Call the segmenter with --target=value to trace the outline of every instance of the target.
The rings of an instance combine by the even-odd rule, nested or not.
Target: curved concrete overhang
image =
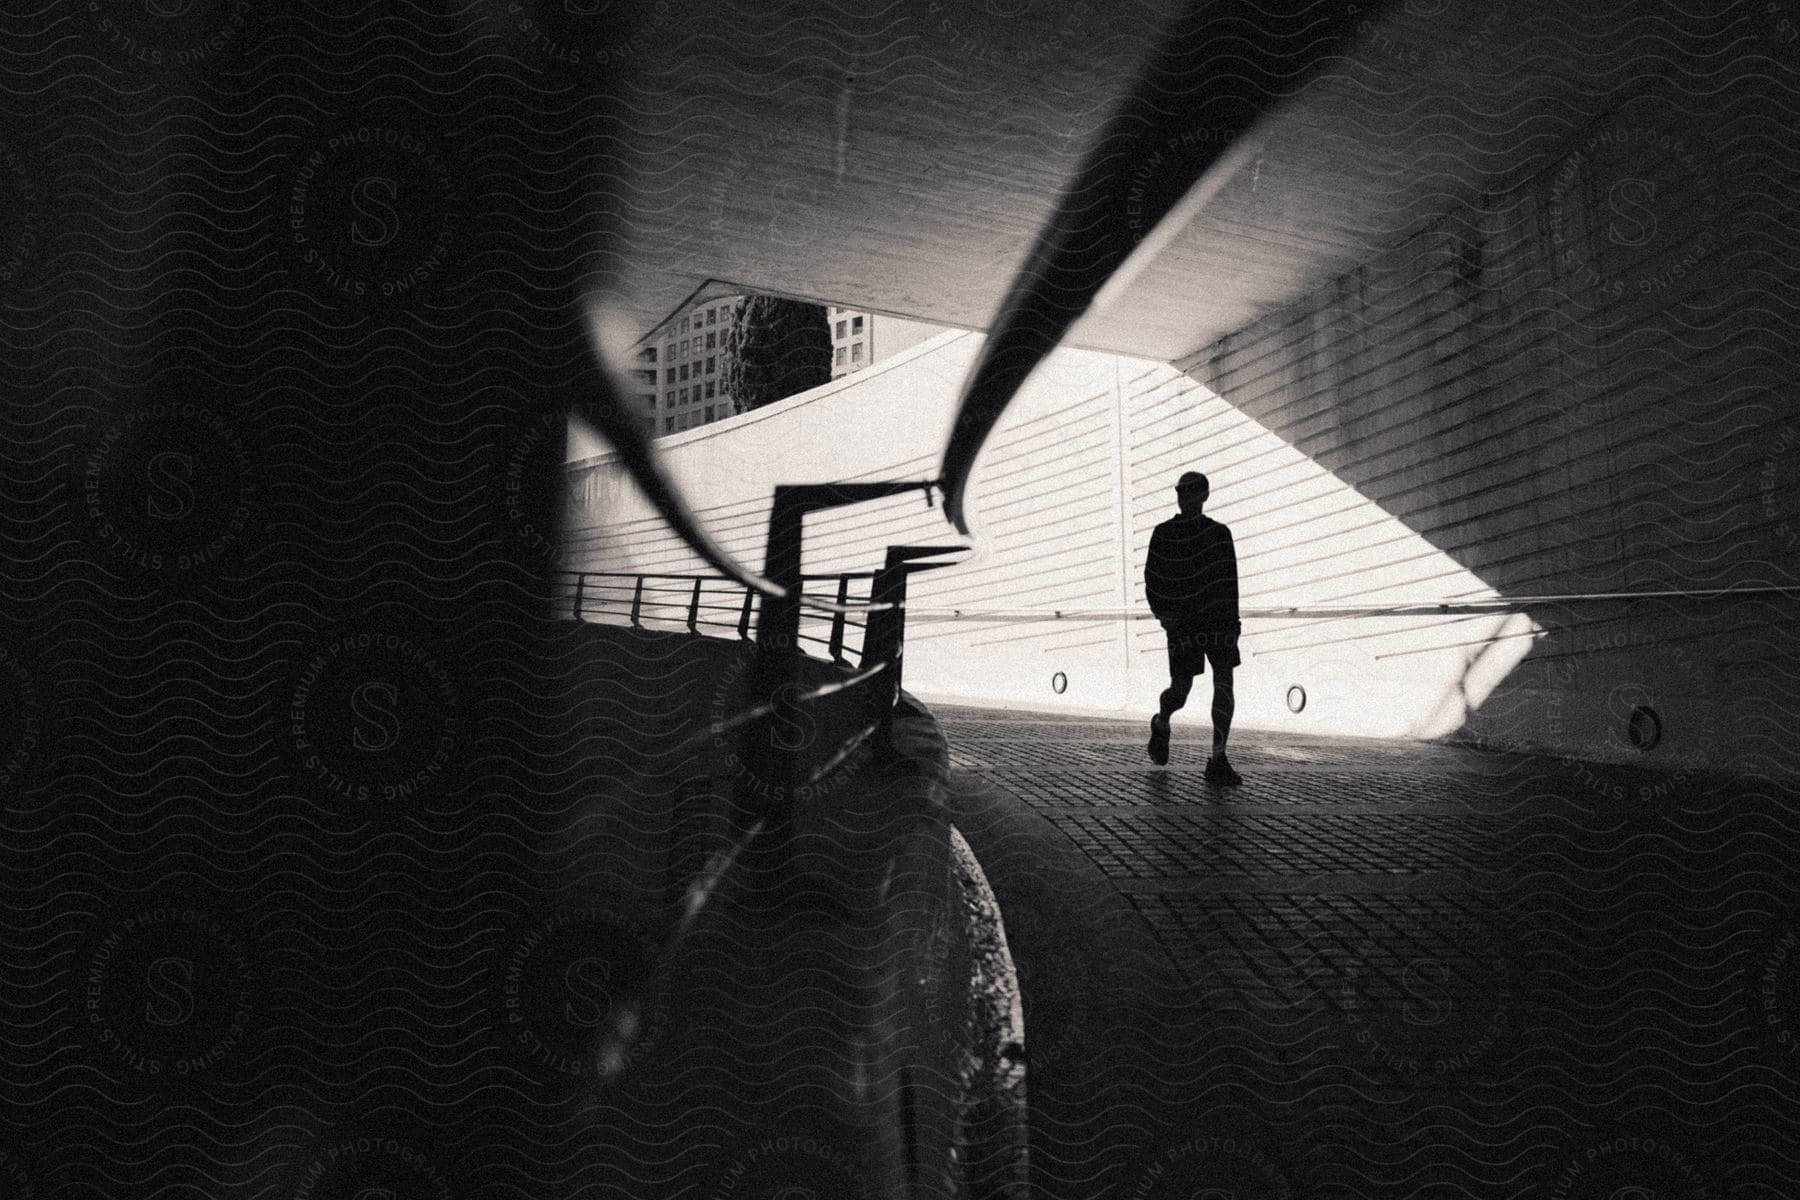
[[[1004,6],[912,0],[879,6],[764,5],[733,10],[730,28],[670,39],[666,57],[649,39],[626,105],[631,179],[620,209],[619,295],[636,327],[647,328],[706,280],[976,329],[988,326],[1008,282],[1082,156],[1177,6],[1168,0],[1008,4]],[[1175,362],[1285,305],[1423,229],[1458,198],[1503,188],[1548,168],[1583,129],[1635,92],[1672,88],[1666,79],[1715,80],[1727,64],[1754,65],[1794,53],[1764,5],[1678,6],[1665,0],[1621,6],[1410,0],[1370,8],[1350,49],[1291,95],[1250,133],[1255,145],[1233,178],[1156,253],[1106,311],[1089,314],[1072,332],[1070,344]],[[1191,130],[1174,144],[1120,168],[1150,193],[1184,156],[1216,154],[1225,135],[1197,89]],[[1215,50],[1221,73],[1254,47],[1225,32]]]

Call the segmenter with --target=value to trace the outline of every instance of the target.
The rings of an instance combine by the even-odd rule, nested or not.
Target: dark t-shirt
[[[1227,527],[1209,517],[1178,515],[1158,525],[1152,533],[1145,569],[1146,598],[1152,611],[1163,624],[1188,631],[1236,632],[1239,620],[1237,566],[1233,541]]]

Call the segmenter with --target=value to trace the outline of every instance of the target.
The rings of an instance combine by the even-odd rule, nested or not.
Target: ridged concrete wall
[[[1303,306],[1272,315],[1180,365],[1490,587],[1508,597],[1778,587],[1798,583],[1796,495],[1794,164],[1780,149],[1781,114],[1746,92],[1740,101],[1635,97],[1571,137],[1552,169],[1459,204],[1432,230],[1322,291]],[[1600,757],[1637,758],[1624,731],[1630,710],[1648,705],[1664,720],[1659,756],[1689,755],[1714,767],[1790,771],[1795,763],[1784,732],[1794,711],[1794,601],[1782,596],[1525,605],[1536,627],[1529,653],[1472,712],[1465,732],[1504,744],[1522,740],[1569,747]],[[1261,647],[1282,651],[1310,636],[1296,628]],[[1361,588],[1356,573],[1332,577],[1347,595]]]

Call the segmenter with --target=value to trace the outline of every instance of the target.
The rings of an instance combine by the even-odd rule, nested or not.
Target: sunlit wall
[[[1214,480],[1210,512],[1234,529],[1246,616],[1238,690],[1240,725],[1417,737],[1453,731],[1529,647],[1534,626],[1523,614],[1352,616],[1336,610],[1502,599],[1494,590],[1297,450],[1172,366],[1098,353],[1063,350],[1034,377],[990,442],[974,479],[973,500],[981,555],[967,565],[915,578],[910,603],[905,681],[919,695],[1080,711],[1148,712],[1167,680],[1165,642],[1143,601],[1143,559],[1153,525],[1174,513],[1172,482],[1183,470],[1202,469]],[[839,479],[921,479],[933,474],[959,385],[981,339],[953,331],[876,368],[751,414],[658,442],[684,492],[729,550],[758,565],[773,485]],[[609,455],[578,432],[572,443],[571,566],[628,572],[683,573],[703,569],[653,515]],[[888,544],[944,541],[952,530],[916,494],[809,518],[805,570],[821,573],[877,567]]]

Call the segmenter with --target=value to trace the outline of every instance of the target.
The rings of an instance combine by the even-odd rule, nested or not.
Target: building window
[[[860,316],[852,318],[851,333],[862,333],[864,326],[864,318]]]
[[[858,342],[851,345],[851,361],[854,363],[862,361],[863,355],[863,347],[862,343]]]
[[[646,361],[653,363],[657,361],[657,351],[656,347],[652,346],[645,349]]]
[[[846,361],[846,347],[840,346],[835,349],[835,365],[844,365]]]
[[[710,374],[715,373],[716,358],[709,356],[705,362],[705,373]]]
[[[715,381],[708,380],[705,385],[705,397],[709,399],[714,397],[716,389]]]
[[[717,313],[717,309],[709,309],[707,312],[706,322],[708,326],[716,324]]]
[[[675,423],[675,419],[672,415],[665,418],[664,429],[665,433],[674,431]]]
[[[706,337],[706,349],[711,350],[716,349],[717,333],[709,332]]]
[[[689,388],[681,388],[679,395],[679,402],[684,403],[688,402],[689,392]]]
[[[678,377],[680,381],[687,381],[690,377],[690,370],[688,364],[683,364],[679,369],[679,375]]]
[[[676,382],[676,371],[674,367],[665,368],[665,384],[671,384]]]
[[[835,332],[835,338],[840,339],[846,337],[846,322],[842,320],[836,321]]]
[[[685,334],[690,331],[690,326],[689,319],[685,317],[681,319],[678,333]]]

